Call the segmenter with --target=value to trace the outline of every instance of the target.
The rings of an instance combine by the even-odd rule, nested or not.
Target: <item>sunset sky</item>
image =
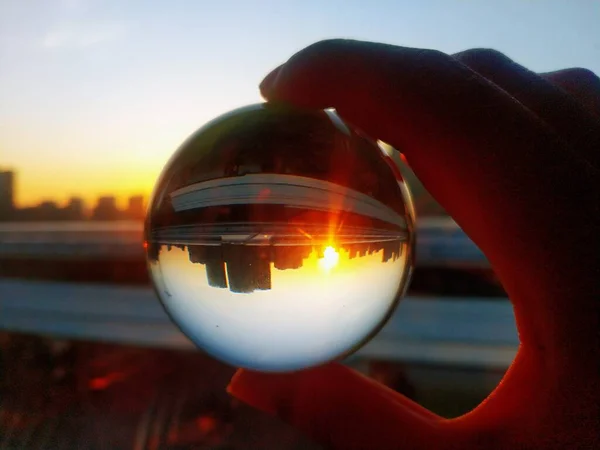
[[[265,73],[301,48],[319,39],[335,37],[356,38],[454,52],[473,47],[495,47],[533,70],[544,71],[570,66],[584,66],[600,74],[600,0],[509,0],[492,2],[481,0],[397,0],[368,2],[364,0],[149,1],[93,0],[0,0],[0,168],[12,168],[18,172],[18,205],[32,205],[50,197],[62,202],[72,195],[82,195],[90,205],[101,194],[116,194],[122,199],[135,193],[148,194],[165,161],[186,137],[208,120],[235,107],[260,100],[257,87]]]

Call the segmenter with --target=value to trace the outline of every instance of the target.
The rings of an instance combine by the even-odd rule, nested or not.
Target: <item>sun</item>
[[[329,246],[325,248],[323,257],[319,259],[319,266],[323,269],[327,271],[331,270],[333,268],[338,264],[339,260],[339,254],[333,247]]]

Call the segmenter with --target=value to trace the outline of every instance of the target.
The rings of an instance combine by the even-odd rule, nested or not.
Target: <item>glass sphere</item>
[[[413,255],[413,217],[411,200],[398,168],[376,143],[348,127],[332,110],[310,111],[266,103],[238,109],[216,119],[199,129],[181,146],[167,164],[156,185],[145,224],[145,244],[151,278],[168,315],[193,342],[214,357],[235,366],[265,371],[291,371],[316,365],[350,355],[379,331],[405,292],[410,277]]]

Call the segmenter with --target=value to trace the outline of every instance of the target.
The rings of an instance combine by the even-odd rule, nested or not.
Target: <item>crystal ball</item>
[[[407,289],[412,267],[414,216],[410,196],[396,164],[377,143],[342,121],[333,110],[302,110],[283,105],[265,103],[240,108],[211,121],[188,138],[169,160],[155,186],[145,223],[145,244],[149,269],[156,292],[172,321],[199,347],[216,358],[232,365],[262,371],[292,371],[343,358],[361,347],[380,330]]]

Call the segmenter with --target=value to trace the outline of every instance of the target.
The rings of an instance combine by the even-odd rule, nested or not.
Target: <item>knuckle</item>
[[[308,69],[319,69],[328,64],[339,59],[346,51],[348,44],[344,39],[328,39],[320,41],[314,43],[296,53],[290,58],[286,64],[289,67]]]
[[[568,74],[570,78],[576,82],[580,83],[585,85],[596,86],[600,87],[600,77],[594,72],[586,68],[577,67],[575,68],[568,69]]]
[[[347,39],[335,38],[331,38],[318,41],[308,46],[305,50],[310,51],[320,52],[324,52],[337,51],[342,50],[350,46],[354,41]]]
[[[417,59],[428,63],[434,66],[447,63],[450,59],[448,55],[441,51],[434,49],[413,49],[416,53]]]
[[[347,52],[349,48],[351,48],[353,41],[342,39],[328,39],[324,40],[318,41],[310,45],[299,52],[293,57],[298,60],[320,58],[330,58]]]
[[[488,66],[490,67],[503,66],[507,64],[512,64],[513,62],[510,58],[503,53],[497,50],[489,48],[473,48],[456,54],[455,57],[462,62]]]

